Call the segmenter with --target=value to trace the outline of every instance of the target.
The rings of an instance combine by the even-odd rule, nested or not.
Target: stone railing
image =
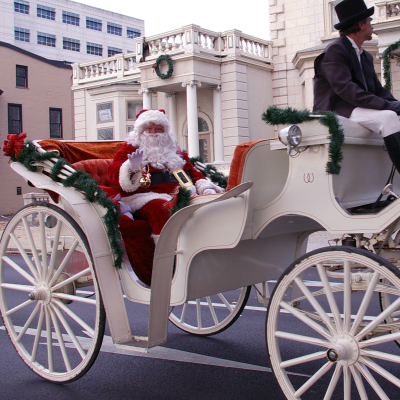
[[[196,25],[188,25],[176,30],[148,37],[141,37],[135,38],[136,53],[120,54],[110,57],[88,62],[73,65],[73,86],[116,78],[120,80],[129,79],[136,74],[140,77],[140,70],[136,67],[136,62],[156,60],[161,54],[176,55],[205,55],[219,57],[243,57],[249,60],[266,63],[272,63],[272,42],[247,35],[238,30],[234,30],[223,32],[216,32],[208,30]]]
[[[378,2],[375,4],[378,9],[378,18],[387,18],[400,17],[400,0],[392,0],[390,1],[386,1]]]
[[[130,77],[130,75],[136,74],[140,75],[140,71],[136,66],[136,57],[135,53],[129,53],[127,54],[118,54],[114,56],[93,61],[72,65],[73,69],[73,85],[77,85],[83,83],[92,82],[114,78]]]

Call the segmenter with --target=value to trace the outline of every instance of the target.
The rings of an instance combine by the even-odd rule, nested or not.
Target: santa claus
[[[126,142],[115,156],[112,163],[109,167],[108,174],[109,179],[114,186],[119,189],[120,193],[114,200],[119,200],[122,213],[136,219],[147,220],[153,232],[152,237],[156,244],[160,233],[170,216],[169,209],[164,205],[172,200],[171,194],[180,186],[187,188],[193,197],[199,194],[221,193],[222,189],[207,179],[193,167],[189,160],[188,155],[180,150],[170,130],[170,125],[164,110],[143,110],[137,115],[134,128],[129,134]]]

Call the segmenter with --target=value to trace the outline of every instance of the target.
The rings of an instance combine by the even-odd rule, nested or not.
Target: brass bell
[[[150,186],[151,185],[151,181],[148,177],[144,177],[142,176],[139,181],[141,187],[146,188]]]

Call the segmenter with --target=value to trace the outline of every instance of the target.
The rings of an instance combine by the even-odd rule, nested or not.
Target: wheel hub
[[[49,287],[45,286],[42,286],[31,292],[28,296],[30,300],[35,301],[41,301],[46,305],[50,303],[51,299],[51,291]]]
[[[332,347],[327,350],[327,359],[333,363],[338,363],[344,365],[352,365],[358,360],[359,356],[359,349],[358,344],[352,336],[343,333],[335,335],[332,340]]]

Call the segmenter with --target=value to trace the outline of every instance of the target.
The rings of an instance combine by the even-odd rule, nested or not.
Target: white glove
[[[216,191],[214,189],[208,188],[210,189],[205,189],[203,193],[204,194],[216,194]]]
[[[143,150],[141,150],[137,149],[136,151],[131,154],[128,154],[129,166],[129,167],[132,172],[136,172],[139,171],[140,164],[143,162]]]
[[[190,192],[192,197],[194,196],[198,196],[197,195],[196,187],[193,185],[191,186],[190,186],[186,189]]]

